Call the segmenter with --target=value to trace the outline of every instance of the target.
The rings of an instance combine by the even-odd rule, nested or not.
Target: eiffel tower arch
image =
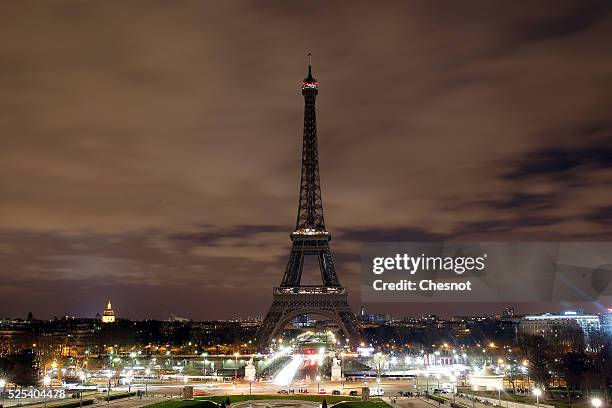
[[[304,98],[304,128],[300,190],[295,231],[290,234],[292,246],[281,285],[273,289],[273,302],[257,334],[257,339],[260,349],[267,348],[289,322],[300,315],[313,314],[321,315],[333,321],[349,341],[356,343],[363,339],[363,334],[357,320],[348,303],[347,289],[341,285],[336,273],[329,244],[331,236],[325,227],[320,181],[315,103],[318,92],[318,81],[313,78],[309,53],[308,75],[302,82],[302,94]],[[317,257],[323,285],[317,286],[302,285],[301,281],[305,257]]]

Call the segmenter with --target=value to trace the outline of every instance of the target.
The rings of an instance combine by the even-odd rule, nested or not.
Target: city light
[[[300,355],[293,355],[292,360],[279,371],[275,378],[275,383],[280,386],[289,385],[292,381],[295,375],[301,366],[303,362],[304,358]]]
[[[602,400],[599,398],[592,398],[591,401],[591,405],[592,403],[593,407],[598,408],[602,405]]]
[[[533,391],[533,393],[536,397],[536,404],[539,408],[539,398],[542,394],[542,390],[538,388],[535,388]]]

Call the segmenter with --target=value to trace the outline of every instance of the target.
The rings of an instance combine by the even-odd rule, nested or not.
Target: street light
[[[146,368],[145,371],[145,396],[148,396],[148,379],[151,372],[150,368]]]
[[[204,352],[201,354],[203,358],[204,356],[204,377],[206,377],[206,366],[208,362],[207,358],[208,354],[209,353]]]
[[[435,375],[435,377],[437,380],[437,388],[438,390],[442,387],[440,387],[440,382],[441,376],[439,373]],[[441,406],[441,401],[438,401],[438,406]],[[436,391],[437,390],[434,390],[434,394]]]
[[[131,386],[133,375],[134,375],[133,370],[130,370],[128,373],[127,377],[128,385],[128,400],[130,399],[131,393]]]
[[[235,381],[237,381],[237,377],[238,363],[237,361],[239,354],[240,356],[239,352],[235,352],[234,354],[235,360]]]
[[[593,398],[591,399],[591,403],[595,408],[599,408],[602,404],[602,400],[599,398]]]
[[[342,387],[344,387],[344,358],[346,354],[344,351],[340,353],[341,361],[341,379]]]
[[[106,374],[106,375],[108,379],[107,397],[107,403],[110,403],[110,392],[111,384],[112,372],[110,372]]]
[[[319,375],[316,376],[317,384],[317,394],[321,393],[320,392],[320,384],[321,376]]]
[[[51,383],[51,379],[48,375],[43,378],[43,384],[45,388],[44,395],[44,407],[46,408],[47,404],[46,399],[47,392],[47,388]]]
[[[79,374],[79,378],[82,384],[83,383],[86,381],[86,375],[85,373],[81,371]],[[82,402],[83,390],[79,390],[78,397],[79,395],[79,407],[82,407]]]
[[[1,398],[0,400],[4,398],[5,387],[6,385],[6,380],[2,378],[0,378],[0,388],[2,388]],[[2,404],[0,404],[0,405],[4,405]]]
[[[536,397],[536,406],[540,407],[539,406],[539,398],[542,394],[542,390],[538,388],[535,388],[533,391],[533,393]]]
[[[449,377],[453,384],[453,403],[456,403],[457,385],[457,377],[454,375],[452,375]]]

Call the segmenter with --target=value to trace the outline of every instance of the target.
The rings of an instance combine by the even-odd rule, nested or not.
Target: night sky
[[[295,224],[299,180],[303,106],[300,90],[308,51],[313,53],[313,73],[320,83],[318,106],[319,148],[326,224],[333,237],[332,249],[341,282],[351,288],[351,304],[358,309],[360,246],[365,241],[476,240],[610,240],[612,233],[612,1],[469,2],[337,2],[195,1],[25,2],[1,1],[0,7],[0,316],[25,317],[28,311],[41,318],[64,315],[95,316],[111,298],[119,317],[166,319],[171,314],[199,320],[264,314],[271,301],[271,287],[280,283],[290,248],[289,234]],[[366,305],[372,310],[412,316],[427,311],[445,314],[493,312],[503,305]],[[545,305],[519,305],[519,311],[542,310]],[[305,278],[314,284],[315,272]]]

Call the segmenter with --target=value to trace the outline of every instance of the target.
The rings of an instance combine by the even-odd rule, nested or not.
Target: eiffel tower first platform
[[[302,93],[304,97],[304,127],[300,191],[296,227],[294,232],[290,234],[292,246],[287,265],[281,285],[273,289],[273,302],[257,334],[257,339],[260,350],[270,346],[271,340],[279,335],[285,326],[298,316],[310,314],[321,315],[335,322],[348,340],[354,344],[363,338],[359,324],[347,301],[347,289],[342,287],[335,271],[329,244],[331,237],[325,227],[320,182],[318,155],[315,101],[318,94],[318,82],[313,78],[309,54],[308,76],[302,82]],[[305,256],[317,257],[322,279],[322,286],[309,286],[301,285],[301,280]]]

